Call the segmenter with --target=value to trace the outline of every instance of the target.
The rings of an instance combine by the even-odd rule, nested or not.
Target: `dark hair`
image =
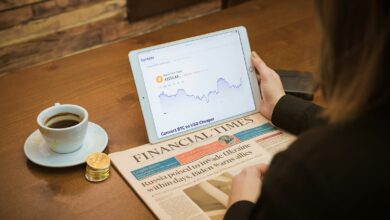
[[[316,4],[323,32],[322,47],[319,81],[324,97],[328,102],[328,109],[324,112],[331,122],[341,122],[353,119],[369,111],[370,109],[389,101],[389,66],[386,62],[386,56],[389,55],[389,38],[390,19],[389,11],[390,1],[384,0],[317,0]]]

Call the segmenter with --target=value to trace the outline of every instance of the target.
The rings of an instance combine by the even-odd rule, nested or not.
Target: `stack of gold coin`
[[[92,182],[99,182],[104,180],[108,178],[109,177],[110,159],[107,154],[103,153],[96,152],[89,155],[86,160],[87,165],[86,168],[86,173],[85,175],[86,179]]]

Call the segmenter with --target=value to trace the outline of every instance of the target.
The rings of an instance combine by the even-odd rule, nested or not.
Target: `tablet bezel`
[[[251,53],[246,27],[240,26],[197,36],[175,41],[136,50],[130,51],[128,55],[138,95],[147,131],[148,138],[151,143],[157,143],[178,137],[187,134],[191,133],[219,124],[255,113],[259,111],[260,92],[255,72],[250,60]],[[152,113],[144,80],[139,62],[138,55],[140,53],[182,43],[225,33],[237,30],[241,41],[241,46],[243,50],[246,67],[250,85],[252,90],[252,94],[255,106],[255,110],[251,111],[231,117],[185,131],[165,137],[160,138],[158,137]]]

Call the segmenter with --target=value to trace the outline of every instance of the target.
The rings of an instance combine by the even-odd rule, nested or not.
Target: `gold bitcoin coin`
[[[105,169],[102,171],[94,171],[89,168],[87,165],[86,172],[85,176],[88,181],[93,182],[99,182],[104,180],[108,178],[109,176],[109,169]]]
[[[107,154],[96,152],[98,153],[93,153],[88,156],[86,160],[87,165],[86,168],[85,178],[89,181],[94,182],[99,182],[104,180],[108,178],[109,177],[110,159]]]
[[[88,156],[86,160],[87,165],[92,169],[96,170],[107,169],[110,165],[110,159],[107,154],[96,152],[98,153],[93,153]]]

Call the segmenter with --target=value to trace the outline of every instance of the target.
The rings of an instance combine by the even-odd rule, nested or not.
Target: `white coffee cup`
[[[62,104],[56,103],[55,105],[44,110],[38,115],[37,120],[38,126],[43,138],[52,150],[58,153],[68,153],[73,152],[81,148],[83,144],[86,135],[88,124],[88,112],[82,107],[77,105],[67,104]],[[59,127],[52,127],[55,125],[60,125],[55,123],[69,122],[69,120],[75,122],[75,125],[71,126]]]

